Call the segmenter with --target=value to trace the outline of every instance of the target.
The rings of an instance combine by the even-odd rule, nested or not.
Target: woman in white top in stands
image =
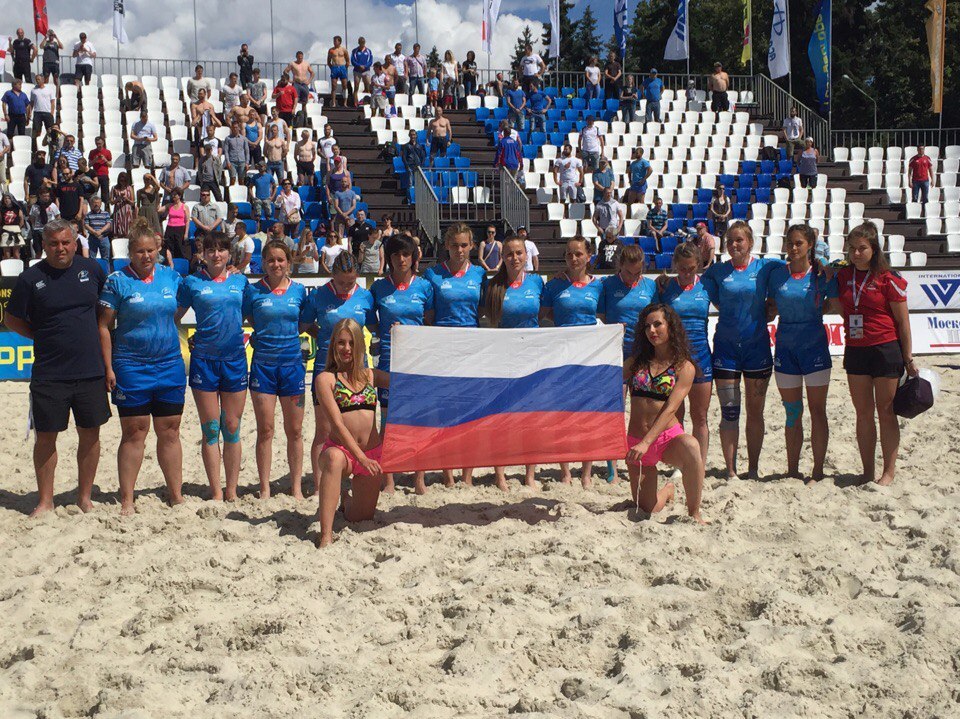
[[[308,228],[304,228],[300,236],[295,252],[296,270],[297,274],[316,274],[319,270],[319,254],[313,232]]]
[[[340,244],[340,236],[338,232],[332,230],[328,232],[326,239],[326,244],[321,248],[320,253],[322,263],[326,273],[331,274],[334,261],[346,248]]]
[[[451,50],[447,50],[444,55],[444,61],[442,65],[442,78],[444,90],[443,94],[444,98],[449,97],[453,98],[455,103],[459,81],[459,67]],[[450,109],[446,107],[443,109]]]
[[[600,97],[600,84],[601,72],[597,57],[591,57],[584,71],[586,79],[586,90],[585,99],[588,100]]]

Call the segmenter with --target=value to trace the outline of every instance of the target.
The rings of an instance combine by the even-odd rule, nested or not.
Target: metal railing
[[[760,113],[772,116],[774,123],[779,124],[784,118],[788,117],[791,108],[797,108],[799,117],[803,123],[805,136],[814,138],[815,146],[826,152],[830,142],[829,124],[826,120],[813,110],[798,101],[786,91],[769,78],[763,75],[755,75],[754,79],[755,83],[755,99]]]
[[[433,189],[432,185],[424,173],[423,169],[418,167],[414,173],[415,203],[415,210],[418,223],[427,240],[436,246],[440,239],[440,205],[439,200]]]
[[[950,145],[960,145],[960,128],[913,128],[911,129],[876,129],[834,130],[831,134],[832,147],[914,147],[921,145],[943,148]]]
[[[519,184],[514,176],[506,168],[500,167],[500,207],[502,219],[515,233],[520,227],[530,228],[530,202],[524,190]]]
[[[427,180],[432,182],[434,192],[440,201],[439,210],[439,221],[441,230],[450,224],[457,222],[472,224],[499,222],[500,217],[498,213],[501,195],[499,170],[495,168],[480,168],[472,166],[461,170],[456,168],[424,171]]]

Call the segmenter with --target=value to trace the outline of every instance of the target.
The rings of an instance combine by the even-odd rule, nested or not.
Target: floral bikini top
[[[338,373],[334,373],[336,380],[334,391],[334,398],[342,413],[360,410],[366,410],[375,411],[377,404],[377,393],[373,384],[366,384],[361,390],[356,392],[347,387],[343,381],[339,378]]]
[[[677,379],[675,368],[671,365],[661,372],[655,375],[650,374],[649,368],[643,368],[636,371],[630,381],[629,386],[632,397],[643,397],[663,402],[667,400],[675,387]]]

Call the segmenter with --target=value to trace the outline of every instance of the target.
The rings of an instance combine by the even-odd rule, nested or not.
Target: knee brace
[[[786,428],[791,428],[795,426],[802,414],[803,405],[802,401],[794,401],[790,402],[786,401],[781,401],[785,409],[786,417],[785,424]]]
[[[240,433],[241,419],[238,419],[236,430],[232,432],[227,429],[225,418],[223,414],[221,414],[220,425],[224,443],[227,444],[234,444],[240,442]]]
[[[207,445],[215,445],[219,443],[220,423],[218,420],[212,420],[201,425],[204,443]]]
[[[721,417],[720,430],[737,430],[739,427],[739,420],[741,409],[741,392],[739,384],[731,386],[718,386],[717,391],[718,398],[721,406]]]

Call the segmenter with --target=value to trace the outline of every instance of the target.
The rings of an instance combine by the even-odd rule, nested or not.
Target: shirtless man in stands
[[[309,62],[304,59],[304,53],[301,51],[297,51],[294,61],[288,64],[285,71],[290,74],[295,89],[296,89],[301,110],[306,111],[306,105],[309,99],[310,89],[315,77],[315,74]]]
[[[448,119],[443,116],[443,111],[441,107],[437,107],[435,119],[431,120],[428,126],[428,135],[430,142],[430,153],[431,159],[442,156],[446,156],[447,149],[452,139],[452,128]]]
[[[346,106],[348,98],[348,74],[347,67],[349,60],[349,55],[347,51],[342,45],[342,40],[341,36],[334,36],[333,41],[333,47],[328,50],[327,64],[330,69],[331,89],[330,106],[337,107],[337,87],[339,82],[342,89],[344,106]]]

